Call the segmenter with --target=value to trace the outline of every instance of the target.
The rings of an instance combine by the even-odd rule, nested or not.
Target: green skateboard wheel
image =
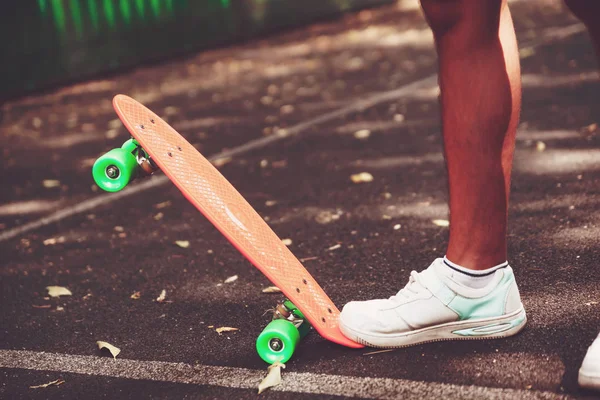
[[[122,148],[117,148],[110,151],[97,159],[92,168],[92,174],[95,181],[98,186],[105,191],[114,192],[121,190],[131,181],[132,177],[138,166],[136,158],[133,154]]]
[[[265,362],[272,364],[278,361],[282,363],[286,362],[291,358],[300,339],[300,335],[297,328],[289,321],[282,319],[277,319],[270,322],[261,333],[258,337],[256,343],[256,348],[259,355]]]

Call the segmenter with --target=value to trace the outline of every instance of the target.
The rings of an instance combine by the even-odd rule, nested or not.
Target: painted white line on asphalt
[[[92,356],[74,355],[18,350],[0,350],[0,368],[24,369],[42,371],[49,371],[129,379],[200,385],[207,385],[238,389],[256,390],[260,381],[265,377],[266,370],[255,370],[251,369],[157,361],[134,360]],[[358,377],[300,372],[288,372],[284,370],[282,384],[269,390],[312,394],[385,399],[421,399],[425,393],[433,398],[490,399],[565,399],[567,396],[545,391],[494,388],[386,378]]]
[[[253,140],[239,146],[207,158],[212,161],[218,159],[236,156],[264,147],[270,144],[299,134],[318,125],[340,118],[352,113],[363,111],[376,105],[406,97],[421,89],[430,88],[437,83],[437,73],[421,79],[407,84],[396,89],[379,93],[362,100],[358,100],[342,108],[318,116],[269,136]],[[128,188],[120,192],[102,194],[90,199],[83,201],[76,205],[68,207],[34,221],[0,232],[0,242],[5,241],[28,232],[59,221],[81,213],[87,212],[97,207],[109,204],[126,197],[165,184],[169,179],[162,175]],[[534,40],[524,44],[523,48],[533,49],[552,41],[566,38],[585,31],[584,24],[579,23],[558,28],[549,28],[545,30]]]

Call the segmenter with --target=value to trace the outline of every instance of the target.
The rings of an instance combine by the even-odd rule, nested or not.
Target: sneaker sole
[[[370,347],[381,348],[400,348],[430,342],[452,340],[477,340],[509,337],[518,333],[523,329],[527,321],[525,310],[522,308],[512,313],[499,317],[471,320],[458,321],[427,327],[412,331],[395,334],[372,334],[355,330],[345,325],[343,319],[340,317],[340,328],[343,334],[352,340]]]
[[[585,372],[580,369],[579,371],[578,382],[580,386],[584,388],[591,389],[600,390],[600,376],[596,376],[586,375]]]

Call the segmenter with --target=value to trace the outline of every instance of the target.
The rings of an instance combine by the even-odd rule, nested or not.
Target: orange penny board
[[[316,330],[325,338],[331,341],[349,347],[358,348],[365,347],[343,336],[338,325],[340,312],[321,287],[264,220],[218,170],[186,140],[168,124],[150,110],[132,98],[122,95],[116,95],[113,100],[113,106],[119,117],[131,134],[140,144],[158,166],[186,197],[236,248],[298,307]]]

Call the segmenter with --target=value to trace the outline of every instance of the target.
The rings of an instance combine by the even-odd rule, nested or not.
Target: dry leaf
[[[98,341],[96,342],[100,350],[104,348],[108,349],[112,356],[116,359],[117,355],[122,351],[120,349],[106,342],[102,341]]]
[[[292,244],[292,240],[288,238],[284,239],[282,239],[282,243],[286,245],[287,246],[293,245]]]
[[[405,116],[402,114],[395,114],[394,117],[394,121],[397,122],[403,122],[405,120]]]
[[[216,329],[216,331],[220,336],[222,332],[226,332],[237,331],[239,330],[239,328],[229,327],[220,327]]]
[[[537,141],[536,145],[536,149],[538,152],[542,152],[546,149],[546,145],[545,143],[541,141]]]
[[[401,224],[397,224],[395,225],[394,225],[393,229],[395,230],[399,230],[401,228]]]
[[[284,363],[276,362],[268,367],[268,373],[266,377],[261,381],[258,387],[258,395],[264,391],[269,388],[279,385],[281,382],[281,369],[286,367]]]
[[[154,205],[155,208],[158,209],[162,209],[170,206],[171,205],[171,201],[166,201]]]
[[[283,114],[289,114],[293,112],[294,110],[294,106],[292,105],[283,105],[280,109],[280,113]]]
[[[519,54],[521,59],[527,58],[535,54],[535,49],[532,47],[524,47],[519,50]]]
[[[267,200],[265,203],[266,206],[269,207],[273,206],[277,204],[277,201],[273,200]]]
[[[61,236],[57,238],[50,238],[43,241],[43,244],[47,246],[48,245],[54,245],[58,243],[64,243],[65,241],[65,237],[63,236]]]
[[[45,388],[53,385],[57,386],[62,384],[66,382],[65,381],[61,379],[57,379],[57,380],[49,382],[45,384],[34,386],[29,386],[30,389]]]
[[[108,139],[112,139],[116,138],[119,134],[119,131],[116,129],[110,129],[105,132],[105,137]]]
[[[363,130],[359,130],[354,133],[354,137],[357,139],[363,140],[368,138],[371,134],[370,130],[366,129],[361,129]]]
[[[232,158],[230,157],[226,157],[222,158],[219,158],[215,160],[212,161],[215,167],[220,167],[225,165],[231,162]]]
[[[588,132],[592,133],[598,129],[598,125],[597,123],[593,123],[589,125],[586,128]]]
[[[158,302],[164,302],[166,297],[166,290],[163,289],[160,294],[159,297],[155,300]]]
[[[108,126],[109,128],[114,129],[118,128],[122,126],[122,124],[121,120],[117,118],[118,119],[114,119],[110,121],[109,120]]]
[[[437,220],[432,220],[432,223],[438,226],[443,227],[448,227],[449,225],[449,221],[447,220],[435,219]]]
[[[64,287],[58,286],[49,286],[45,288],[48,290],[48,294],[50,297],[71,296],[72,292],[68,289]]]
[[[282,291],[276,286],[271,286],[262,290],[262,293],[279,293]]]
[[[43,180],[43,186],[46,188],[51,188],[58,187],[60,186],[60,182],[59,180],[47,179],[48,180]]]
[[[357,183],[362,183],[369,182],[373,181],[373,177],[370,173],[366,172],[362,172],[360,173],[351,175],[351,178],[352,182]]]
[[[190,242],[186,240],[177,240],[179,241],[175,241],[175,244],[180,247],[183,248],[188,248],[190,244]]]
[[[153,216],[154,220],[158,221],[162,219],[164,215],[162,212],[160,212]]]
[[[225,283],[231,283],[237,280],[238,279],[238,275],[233,275],[235,276],[232,276],[228,278],[223,282]]]
[[[137,291],[138,292],[134,292],[130,297],[130,298],[135,300],[140,299],[141,295],[141,292]]]

